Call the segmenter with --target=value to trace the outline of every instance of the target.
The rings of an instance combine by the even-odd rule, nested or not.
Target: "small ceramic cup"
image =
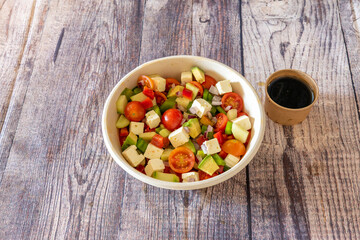
[[[299,123],[303,121],[308,115],[311,109],[318,99],[319,91],[318,87],[314,79],[305,73],[298,70],[288,69],[283,69],[285,70],[280,70],[270,75],[266,82],[266,88],[265,109],[266,113],[270,119],[277,123],[284,125],[294,125]],[[296,109],[284,107],[280,105],[273,101],[269,95],[268,91],[268,87],[270,83],[277,79],[283,77],[287,77],[299,80],[305,84],[310,88],[314,95],[314,99],[312,103],[306,107],[300,108],[296,108]]]

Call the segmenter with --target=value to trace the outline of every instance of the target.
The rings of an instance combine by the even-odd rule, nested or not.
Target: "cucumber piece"
[[[136,145],[138,137],[133,133],[131,131],[128,136],[126,138],[122,146],[122,151],[126,150],[126,148],[127,148],[131,145]]]
[[[209,92],[207,99],[207,101],[211,104],[212,103],[213,95],[210,93]]]
[[[176,93],[178,92],[182,92],[184,88],[183,86],[179,85],[175,86],[175,87],[170,89],[167,96],[168,98],[171,97],[177,96]]]
[[[209,92],[208,89],[204,89],[203,94],[203,99],[207,101],[208,99]]]
[[[193,101],[190,101],[186,108],[187,111],[190,109],[193,103]]]
[[[236,118],[237,118],[237,110],[235,109],[231,109],[227,112],[226,116],[227,115],[228,120],[232,120]]]
[[[168,137],[169,136],[171,132],[170,131],[166,129],[163,129],[159,131],[159,134],[163,137]]]
[[[146,132],[142,133],[138,136],[144,140],[149,141],[153,140],[151,139],[157,134],[154,132]]]
[[[196,118],[194,118],[187,121],[187,126],[189,129],[189,134],[192,138],[196,138],[201,132],[200,124],[198,119]]]
[[[210,175],[213,175],[215,171],[216,171],[220,168],[219,167],[211,155],[208,155],[199,163],[198,168],[206,173]]]
[[[134,94],[134,93],[131,89],[127,88],[126,88],[122,91],[121,95],[125,95],[127,99],[127,101],[129,101],[131,96],[135,95]]]
[[[174,174],[168,173],[164,173],[155,171],[152,176],[153,178],[165,181],[172,182],[180,182],[180,180],[178,176]]]
[[[224,160],[217,154],[212,155],[213,158],[217,164],[217,165],[222,166],[226,166],[226,164]]]
[[[132,91],[135,93],[133,94],[137,94],[143,91],[138,87],[135,87],[135,89],[134,87]]]
[[[143,139],[141,138],[139,138],[137,142],[136,146],[140,152],[145,153],[147,147],[149,143]]]
[[[190,139],[188,142],[182,145],[181,146],[181,147],[185,147],[189,149],[195,154],[196,152],[195,146],[194,145]]]
[[[131,101],[136,101],[141,102],[145,100],[146,98],[147,100],[147,96],[142,92],[139,93],[130,97]]]
[[[193,100],[195,99],[199,91],[199,89],[197,87],[190,83],[186,83],[186,88],[192,91],[193,93],[193,97],[192,95]]]
[[[196,154],[197,155],[201,156],[201,158],[204,158],[206,156],[203,151],[204,150],[198,150]]]
[[[124,95],[120,95],[116,103],[117,111],[120,114],[124,114],[124,111],[126,106],[128,102],[127,97]]]
[[[229,167],[225,165],[223,171],[224,169],[224,172],[228,171],[231,167]]]
[[[184,97],[177,97],[176,99],[176,103],[186,109],[188,105],[190,102],[190,100]]]
[[[216,108],[218,112],[226,114],[226,112],[221,106],[217,106]]]
[[[159,134],[160,132],[163,128],[161,127],[157,127],[155,130],[155,132]]]
[[[249,134],[249,132],[243,129],[237,124],[232,124],[232,132],[235,138],[243,143],[245,143]]]
[[[171,148],[166,148],[162,154],[160,158],[161,160],[166,161],[167,161],[170,154],[173,149]]]
[[[233,123],[230,121],[228,121],[226,125],[225,132],[225,134],[230,135],[232,134],[232,127]]]
[[[167,99],[160,107],[160,111],[163,113],[167,110],[175,107],[176,102],[175,101],[176,97],[171,97]]]
[[[120,116],[116,123],[116,127],[118,128],[122,128],[127,127],[130,123],[130,122],[124,115],[120,115]]]
[[[156,105],[155,104],[152,108],[152,110],[154,110],[159,116],[161,119],[161,113],[160,108]]]
[[[198,81],[199,83],[203,83],[205,80],[205,76],[204,71],[203,71],[198,67],[192,67],[191,69],[192,73],[194,76],[197,82]]]

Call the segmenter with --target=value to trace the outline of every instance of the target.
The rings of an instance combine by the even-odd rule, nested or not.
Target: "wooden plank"
[[[29,34],[29,44],[24,51],[27,59],[32,59],[34,64],[25,66],[31,69],[32,74],[19,70],[17,81],[21,84],[28,84],[26,96],[21,108],[10,107],[8,114],[19,117],[12,147],[8,157],[2,160],[7,161],[0,187],[0,210],[1,214],[0,239],[86,239],[108,239],[116,237],[120,220],[123,187],[126,175],[111,159],[106,150],[102,140],[100,119],[104,102],[111,89],[123,75],[138,65],[140,42],[138,35],[141,34],[143,4],[136,1],[86,1],[76,3],[72,1],[38,1],[35,7],[33,20],[34,25]]]
[[[290,127],[284,127],[268,120],[266,132],[263,144],[257,156],[249,165],[251,197],[252,237],[258,239],[358,239],[360,235],[358,226],[360,221],[359,200],[359,154],[360,128],[355,99],[344,43],[339,20],[336,0],[314,2],[278,1],[243,1],[242,6],[242,14],[244,49],[245,75],[253,84],[264,99],[264,81],[274,71],[285,68],[299,69],[311,75],[318,82],[320,90],[320,98],[307,119],[301,124]]]
[[[357,109],[359,118],[360,120],[360,77],[360,61],[358,56],[360,55],[360,1],[338,1],[339,12],[339,16],[344,39],[346,45],[348,61],[350,65],[350,74],[355,97],[357,101]]]
[[[194,191],[173,191],[160,189],[143,184],[131,177],[127,178],[122,210],[119,239],[239,239],[248,238],[246,183],[245,170],[230,180],[222,184],[206,189]],[[223,62],[239,70],[241,58],[233,57],[240,49],[240,42],[235,40],[239,35],[240,23],[238,11],[238,4],[230,1],[218,3],[208,3],[208,1],[196,1],[192,5],[191,1],[146,1],[140,60],[142,62],[172,54],[192,54],[206,56]],[[223,53],[225,46],[219,43],[229,44],[229,48]]]

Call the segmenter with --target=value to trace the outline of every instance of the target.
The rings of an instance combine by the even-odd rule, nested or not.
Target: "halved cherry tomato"
[[[181,126],[181,122],[183,118],[183,116],[180,110],[176,109],[169,109],[165,111],[162,116],[162,122],[164,125],[169,131],[173,131]]]
[[[159,106],[163,104],[167,99],[167,98],[163,93],[156,91],[155,92],[155,96],[157,105],[159,105]]]
[[[142,106],[146,109],[153,107],[153,103],[152,100],[148,97],[143,101],[141,102]]]
[[[205,142],[207,139],[202,135],[200,136],[196,139],[197,144],[200,146],[204,143],[202,142]]]
[[[178,147],[171,151],[171,152],[168,159],[170,168],[175,172],[178,173],[184,173],[188,172],[193,168],[195,161],[195,157],[193,152],[189,149],[185,147]]]
[[[125,116],[128,120],[138,122],[142,120],[145,116],[145,110],[141,103],[137,101],[133,101],[131,102],[130,102],[126,105],[124,113],[125,113]]]
[[[222,158],[225,159],[228,154],[224,151],[222,149],[218,155]]]
[[[144,86],[143,93],[145,95],[151,99],[151,100],[154,99],[154,91],[146,86]]]
[[[154,89],[155,87],[153,80],[149,77],[145,75],[140,75],[138,79],[138,86],[141,87],[146,86],[151,89]]]
[[[215,86],[217,82],[215,79],[207,75],[205,75],[205,80],[202,84],[203,87],[207,89],[208,89],[212,86]]]
[[[119,135],[120,137],[124,137],[128,136],[129,132],[127,128],[125,127],[126,128],[121,128],[119,131]]]
[[[150,143],[159,148],[165,148],[169,146],[169,139],[166,137],[164,137],[158,134],[156,134],[152,139]]]
[[[166,78],[166,91],[170,91],[168,90],[172,88],[172,84],[179,85],[180,85],[180,82],[177,80],[173,78]]]
[[[229,154],[231,154],[235,156],[239,157],[245,154],[246,150],[246,149],[243,143],[238,140],[234,139],[229,140],[225,141],[223,145],[222,146],[222,150]]]
[[[143,165],[139,164],[136,168],[137,170],[145,174],[145,169],[144,171],[145,167]]]
[[[223,113],[220,113],[216,115],[217,121],[215,125],[215,129],[214,130],[215,132],[219,131],[223,132],[225,130],[228,120],[227,116]]]
[[[194,93],[190,90],[186,88],[184,88],[182,92],[183,97],[188,98],[186,99],[192,100],[193,94]]]
[[[202,98],[203,94],[203,88],[201,84],[196,81],[191,81],[190,83],[197,87],[199,90],[198,96],[199,94]]]
[[[219,174],[216,172],[215,171],[213,175],[210,175],[200,170],[199,171],[199,180],[205,180],[216,176]]]
[[[218,141],[221,146],[224,142],[224,139],[222,135],[222,132],[220,131],[214,134],[214,139],[215,137]]]
[[[247,113],[243,112],[238,112],[237,117],[243,116],[244,115],[249,116]]]
[[[228,93],[226,93],[222,98],[221,100],[222,104],[222,108],[225,109],[226,109],[227,106],[231,106],[233,110],[234,109],[237,109],[238,113],[242,111],[243,107],[243,100],[241,96],[236,93],[232,92]]]

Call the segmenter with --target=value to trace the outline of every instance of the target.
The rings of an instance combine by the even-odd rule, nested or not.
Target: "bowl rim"
[[[238,173],[249,164],[249,163],[254,157],[261,145],[264,135],[266,122],[264,108],[260,100],[259,96],[254,88],[246,78],[234,69],[218,61],[204,57],[189,55],[174,55],[151,60],[140,65],[129,72],[114,86],[107,98],[103,109],[102,118],[102,134],[107,149],[112,157],[119,166],[129,174],[140,181],[148,184],[154,186],[166,189],[179,190],[189,190],[206,188],[223,182],[229,179]],[[260,107],[260,112],[261,118],[258,141],[255,144],[252,151],[242,159],[240,161],[237,165],[225,172],[215,177],[209,179],[193,182],[169,182],[155,179],[137,171],[136,169],[129,164],[125,164],[126,160],[122,155],[118,155],[113,149],[114,147],[111,143],[107,129],[107,113],[109,110],[110,102],[118,88],[121,86],[122,82],[136,71],[147,65],[170,59],[177,59],[177,58],[181,59],[185,58],[194,60],[210,61],[223,67],[244,79],[245,84],[247,84],[256,98]]]

